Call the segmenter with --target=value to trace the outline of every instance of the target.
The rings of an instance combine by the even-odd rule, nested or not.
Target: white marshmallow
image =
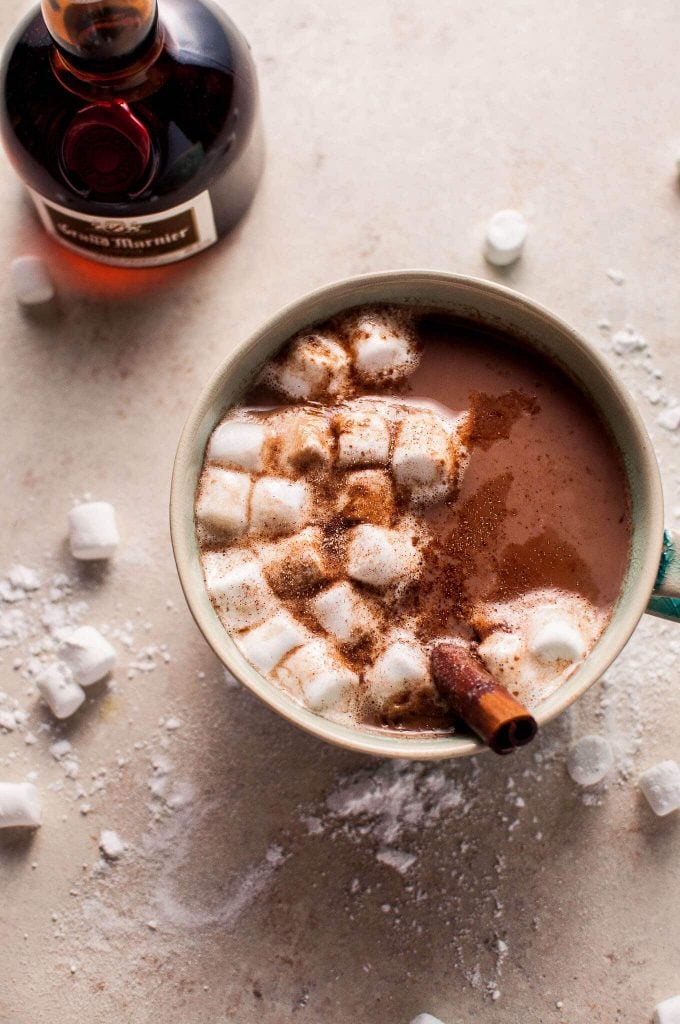
[[[257,472],[261,471],[263,466],[263,453],[267,435],[263,422],[228,420],[219,425],[212,435],[208,449],[208,461],[243,470]]]
[[[273,592],[263,575],[261,567],[257,561],[247,557],[230,565],[218,561],[203,563],[206,567],[206,584],[208,592],[215,604],[220,619],[228,630],[239,630],[260,624],[279,607]]]
[[[372,697],[383,702],[407,687],[419,687],[428,685],[431,680],[429,658],[415,637],[404,635],[391,643],[366,673],[366,678]]]
[[[567,760],[567,770],[573,781],[584,787],[593,786],[603,781],[611,769],[614,761],[611,745],[604,737],[594,734],[585,736],[574,742],[569,748]]]
[[[312,711],[323,712],[340,708],[346,704],[352,692],[360,684],[358,675],[346,667],[339,658],[330,644],[322,640],[317,640],[306,644],[290,656],[281,667],[278,674],[282,682],[291,690],[296,684],[300,687],[306,704]]]
[[[280,463],[285,472],[297,473],[314,468],[322,468],[330,466],[332,459],[332,441],[329,425],[323,416],[301,410],[282,415],[277,433],[281,441],[281,452]]]
[[[125,853],[125,845],[118,834],[112,830],[103,830],[100,835],[99,840],[99,846],[101,851],[108,860],[117,860]]]
[[[234,638],[243,655],[248,659],[255,668],[264,673],[272,671],[290,651],[304,643],[307,638],[307,632],[302,625],[286,612],[282,610],[268,619],[265,623]]]
[[[408,530],[391,530],[369,524],[362,524],[349,531],[348,560],[347,571],[351,578],[371,586],[381,589],[400,582],[418,579],[422,566],[422,552],[414,543],[415,535]]]
[[[384,419],[376,413],[357,411],[339,413],[334,422],[338,433],[338,463],[341,468],[371,465],[388,465],[390,450],[390,434],[388,426]]]
[[[499,682],[507,685],[514,682],[518,674],[518,668],[523,652],[524,646],[520,636],[496,629],[479,644],[478,653],[490,674]]]
[[[419,361],[419,354],[411,336],[395,321],[385,318],[375,318],[362,319],[352,331],[351,342],[354,358],[355,371],[361,380],[370,383],[402,380],[415,370]]]
[[[248,524],[249,500],[251,489],[251,479],[248,474],[224,470],[218,467],[210,466],[203,473],[199,498],[196,505],[196,519],[200,524],[233,538],[239,537],[246,531]]]
[[[342,644],[355,643],[371,632],[377,632],[378,623],[367,601],[359,595],[349,582],[343,582],[335,585],[317,595],[311,602],[312,611],[323,628]]]
[[[35,828],[41,826],[41,802],[39,794],[35,786],[29,783],[0,783],[0,828],[9,828],[20,827]]]
[[[680,1024],[680,995],[662,1001],[656,1005],[654,1013],[654,1024]]]
[[[342,394],[348,388],[350,361],[347,353],[336,341],[318,334],[306,334],[294,339],[281,362],[273,362],[266,367],[262,379],[268,385],[294,399],[317,400]]]
[[[394,492],[391,477],[387,471],[374,469],[352,471],[345,476],[343,489],[338,496],[337,509],[340,515],[347,519],[382,526],[389,526],[394,516],[395,510]]]
[[[52,663],[36,678],[36,686],[52,712],[57,719],[65,719],[71,717],[82,705],[86,696],[84,691],[74,679],[70,669],[61,663]]]
[[[116,660],[116,653],[114,648],[98,630],[90,626],[84,626],[77,629],[66,637],[59,646],[59,656],[71,671],[76,682],[81,686],[86,687],[94,684],[101,680],[113,670]]]
[[[453,432],[442,419],[427,411],[413,409],[403,420],[400,426],[392,458],[392,470],[397,485],[410,489],[413,502],[421,504],[435,502],[444,499],[455,485],[457,477],[457,461],[455,456]]]
[[[73,557],[79,560],[98,560],[110,558],[119,546],[120,540],[116,522],[115,509],[111,504],[103,502],[88,502],[74,508],[68,513],[69,524],[70,546]]]
[[[293,591],[319,584],[328,578],[328,568],[322,547],[323,535],[320,527],[308,527],[293,536],[260,546],[259,554],[268,576],[275,589],[284,591],[286,595]]]
[[[273,536],[293,533],[303,528],[308,520],[310,505],[310,496],[308,486],[302,482],[293,482],[280,478],[265,477],[257,480],[254,486],[251,502],[251,532]]]
[[[537,624],[530,632],[528,642],[528,651],[541,662],[549,663],[561,661],[573,662],[582,658],[586,650],[586,641],[570,619],[562,617],[557,617]]]
[[[444,1024],[438,1019],[428,1013],[419,1014],[419,1015],[411,1021],[411,1024]]]
[[[521,255],[526,239],[528,230],[526,220],[520,212],[509,209],[498,211],[491,219],[487,225],[485,241],[485,256],[488,262],[496,266],[506,266],[516,261]]]
[[[674,760],[665,760],[642,773],[638,780],[638,785],[654,813],[658,816],[665,816],[680,809],[680,767]]]
[[[32,255],[24,255],[13,260],[11,264],[11,272],[17,301],[22,305],[27,306],[43,305],[55,298],[55,289],[45,262],[39,257]]]

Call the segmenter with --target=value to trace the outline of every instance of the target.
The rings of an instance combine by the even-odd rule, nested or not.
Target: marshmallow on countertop
[[[125,853],[125,845],[118,834],[112,830],[103,830],[100,835],[99,840],[99,847],[105,858],[109,860],[117,860]]]
[[[674,760],[665,760],[642,773],[638,780],[638,785],[654,813],[658,816],[665,816],[680,809],[680,767]]]
[[[377,632],[379,623],[369,604],[355,589],[349,582],[343,582],[334,585],[316,596],[311,603],[313,613],[325,631],[330,634],[341,644],[357,643],[366,635]]]
[[[209,461],[235,469],[257,472],[263,469],[263,456],[267,435],[266,426],[261,422],[229,419],[220,424],[213,433],[209,443],[207,456]]]
[[[296,474],[311,470],[328,468],[332,461],[332,439],[328,422],[322,415],[301,409],[285,412],[279,419],[277,433],[281,443],[280,463],[284,472]]]
[[[76,682],[84,688],[100,681],[113,670],[116,660],[116,653],[114,648],[98,630],[90,626],[83,626],[70,633],[59,646],[58,655],[70,670]]]
[[[395,318],[381,315],[363,317],[351,330],[351,347],[353,352],[355,372],[362,381],[373,384],[387,382],[396,382],[404,379],[416,369],[421,358],[414,340],[413,334]]]
[[[24,306],[33,306],[44,305],[53,300],[55,296],[55,289],[46,264],[41,258],[33,255],[25,255],[12,260],[11,271],[17,301]]]
[[[259,626],[251,629],[234,638],[237,645],[248,661],[261,672],[266,673],[275,668],[287,654],[304,643],[309,637],[304,627],[285,611],[281,610]]]
[[[410,408],[400,424],[392,459],[392,471],[397,485],[408,489],[414,504],[426,504],[440,501],[447,497],[457,482],[460,464],[466,453],[461,445],[456,440],[454,425],[446,423],[441,417],[426,409]]]
[[[274,589],[282,592],[282,596],[288,596],[324,582],[329,578],[329,569],[322,545],[323,535],[320,527],[308,527],[296,535],[260,546],[259,553],[266,575]]]
[[[488,262],[495,266],[506,266],[516,261],[521,255],[527,236],[527,222],[523,215],[518,211],[507,209],[498,212],[490,219],[486,231],[484,254]]]
[[[35,786],[29,783],[0,783],[0,829],[17,827],[36,828],[41,825],[41,802],[39,794]]]
[[[251,487],[251,477],[245,473],[230,471],[214,466],[208,466],[201,478],[200,492],[196,507],[196,518],[199,524],[234,539],[240,537],[248,528],[249,502]]]
[[[308,485],[302,482],[293,482],[281,478],[265,477],[257,480],[254,486],[251,501],[251,521],[250,528],[252,533],[271,536],[285,535],[297,532],[307,524],[311,503]]]
[[[422,553],[416,542],[416,534],[408,529],[391,530],[369,524],[362,524],[349,531],[348,559],[347,570],[350,577],[357,581],[379,589],[384,589],[394,584],[416,580],[420,575],[422,568]]]
[[[287,658],[278,671],[278,678],[290,692],[295,692],[296,684],[301,690],[304,701],[311,710],[318,712],[325,712],[344,709],[352,693],[359,683],[359,678],[357,674],[345,666],[330,644],[322,640],[315,640],[306,644]]]
[[[257,560],[248,554],[237,552],[231,557],[221,552],[209,552],[204,557],[203,562],[208,593],[213,601],[221,621],[228,630],[240,630],[260,624],[279,607],[274,594],[263,575],[261,567]]]
[[[656,1005],[654,1013],[654,1024],[680,1024],[680,995],[662,1001]]]
[[[345,476],[343,489],[339,495],[337,503],[337,509],[340,515],[347,520],[372,524],[380,526],[390,526],[395,514],[395,505],[394,492],[391,478],[387,470],[367,469],[350,472]]]
[[[428,1013],[419,1014],[419,1015],[411,1021],[411,1024],[443,1024],[443,1022]]]
[[[264,383],[294,399],[311,400],[322,400],[330,396],[340,396],[346,391],[349,381],[350,359],[342,346],[330,338],[313,333],[299,336],[289,344],[282,359],[269,363],[263,373],[262,379]]]
[[[614,760],[611,745],[604,737],[594,734],[585,736],[574,742],[569,748],[567,760],[567,769],[572,780],[581,786],[587,787],[596,785],[603,781],[612,768]]]
[[[69,524],[70,546],[72,554],[76,559],[86,561],[108,559],[114,554],[120,543],[114,508],[111,504],[103,502],[88,502],[75,507],[69,513]]]
[[[396,634],[385,650],[366,673],[366,677],[371,697],[382,704],[405,689],[423,688],[431,685],[430,663],[428,656],[415,637],[408,634]]]
[[[73,678],[71,670],[65,665],[55,662],[44,669],[36,679],[36,687],[56,718],[62,720],[70,717],[78,710],[85,700],[86,695],[82,688]]]
[[[390,450],[390,431],[387,423],[378,413],[355,409],[340,412],[335,418],[335,428],[338,434],[338,464],[341,468],[376,465],[385,466],[389,462]]]

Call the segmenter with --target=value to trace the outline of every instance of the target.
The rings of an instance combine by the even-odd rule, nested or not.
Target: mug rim
[[[221,361],[197,397],[180,435],[173,469],[170,498],[170,532],[175,561],[184,596],[199,630],[222,664],[243,684],[273,710],[308,733],[346,749],[374,756],[418,760],[460,757],[484,752],[487,748],[473,736],[424,737],[366,730],[334,722],[308,710],[254,669],[242,655],[210,605],[204,585],[197,586],[189,571],[189,563],[196,553],[186,541],[186,514],[190,515],[193,528],[195,485],[189,503],[184,485],[194,459],[198,429],[216,399],[245,357],[257,352],[265,339],[290,317],[299,317],[299,325],[287,337],[315,321],[311,316],[305,321],[305,313],[318,301],[349,290],[356,294],[348,298],[346,308],[361,304],[361,290],[402,283],[417,295],[419,284],[439,283],[488,292],[543,319],[549,327],[569,336],[570,341],[595,364],[625,411],[635,442],[645,493],[640,501],[650,519],[642,564],[636,567],[635,579],[625,581],[620,594],[629,591],[626,622],[609,622],[593,652],[588,655],[579,669],[533,712],[540,728],[565,710],[598,681],[626,645],[646,609],[655,582],[662,551],[664,521],[662,484],[657,460],[641,416],[631,395],[601,354],[574,327],[540,303],[504,285],[478,277],[433,270],[403,269],[357,275],[333,281],[297,298],[275,311]],[[607,636],[610,641],[604,664],[592,670],[598,645]],[[630,471],[625,472],[630,486]],[[220,415],[230,406],[225,404]]]

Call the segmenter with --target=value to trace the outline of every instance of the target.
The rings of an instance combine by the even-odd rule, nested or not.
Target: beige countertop
[[[347,0],[343,3],[233,1],[228,9],[251,41],[260,68],[269,151],[267,175],[252,212],[233,238],[166,278],[129,276],[120,295],[97,273],[86,281],[36,229],[8,164],[2,163],[2,260],[29,250],[48,253],[61,297],[55,316],[25,315],[15,305],[7,272],[1,276],[1,577],[18,563],[38,570],[44,586],[15,607],[18,638],[0,652],[0,692],[29,718],[0,737],[0,780],[35,778],[44,802],[44,826],[33,836],[0,837],[0,1021],[4,1024],[156,1024],[405,1023],[426,1009],[448,1024],[637,1024],[650,1020],[655,1002],[680,992],[680,819],[655,819],[636,794],[635,775],[659,759],[678,755],[680,629],[649,618],[601,685],[516,758],[409,767],[386,765],[324,746],[280,720],[225,677],[183,606],[166,529],[169,480],[178,434],[199,389],[222,356],[278,306],[333,278],[396,266],[446,269],[500,279],[555,309],[609,355],[636,396],[661,458],[670,522],[680,515],[680,433],[661,429],[657,417],[680,398],[680,197],[674,176],[680,141],[677,7],[668,0],[552,3],[518,0],[497,4]],[[58,617],[106,627],[121,655],[113,681],[95,692],[76,719],[57,727],[38,705],[29,672]],[[118,558],[103,572],[76,566],[64,547],[66,512],[85,493],[116,503],[124,541]],[[532,228],[525,256],[515,268],[497,275],[480,258],[480,239],[487,216],[505,205],[525,210]],[[571,738],[593,730],[607,734],[617,749],[617,770],[607,787],[585,796],[566,776],[563,754]],[[622,358],[611,352],[611,334],[627,324],[643,334],[648,348]],[[114,865],[99,863],[100,830],[116,829],[128,848]],[[16,5],[2,5],[0,33],[5,40],[15,21]],[[58,762],[48,748],[65,737],[73,750]],[[385,850],[405,854],[403,874],[385,861]],[[50,580],[61,572],[71,579],[59,599]]]

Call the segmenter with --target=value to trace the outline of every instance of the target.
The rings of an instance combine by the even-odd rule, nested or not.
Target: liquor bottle
[[[64,245],[96,261],[128,267],[158,266],[186,258],[204,249],[235,226],[251,203],[261,176],[264,151],[260,121],[256,73],[248,45],[233,23],[208,0],[45,0],[27,16],[8,45],[3,62],[0,127],[8,156],[32,196],[45,229]]]

